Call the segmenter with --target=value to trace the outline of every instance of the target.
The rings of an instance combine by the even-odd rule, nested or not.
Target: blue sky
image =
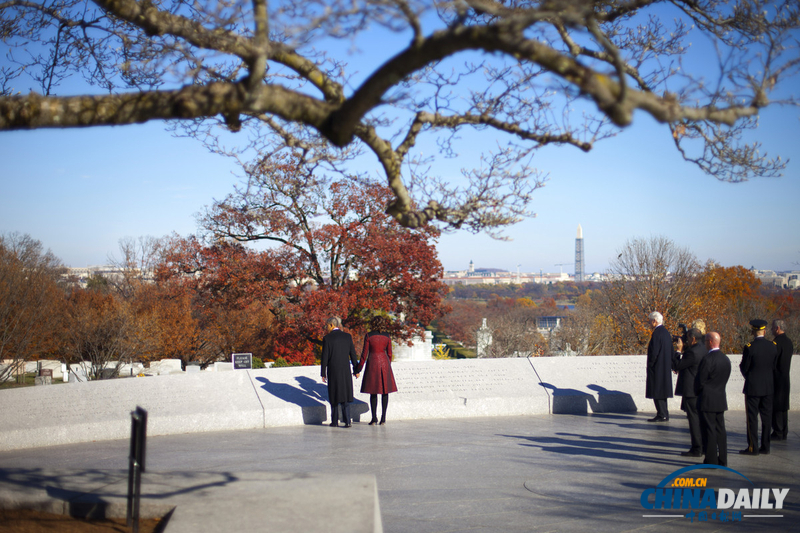
[[[795,113],[777,109],[766,112],[758,132],[766,150],[792,158],[783,178],[754,180],[739,184],[719,183],[683,161],[672,146],[667,129],[642,117],[618,137],[599,143],[591,154],[564,148],[544,151],[536,157],[536,165],[551,174],[546,186],[535,193],[532,209],[538,215],[505,231],[511,241],[499,241],[462,231],[442,236],[438,248],[445,270],[465,269],[471,259],[478,266],[537,272],[572,272],[572,266],[558,267],[557,263],[572,263],[577,226],[583,225],[587,271],[605,271],[609,261],[630,238],[663,235],[693,252],[702,261],[713,259],[721,264],[780,270],[800,269],[800,210],[800,161],[794,158],[800,146],[800,125]],[[109,254],[118,254],[118,240],[124,237],[160,236],[176,232],[185,236],[197,230],[195,214],[215,198],[223,198],[237,181],[235,165],[228,159],[209,153],[197,141],[172,137],[161,122],[135,126],[0,133],[0,232],[30,233],[71,267],[104,264]],[[454,174],[459,167],[457,160],[452,162]]]
[[[783,270],[800,269],[800,211],[795,207],[800,199],[800,126],[796,107],[766,109],[754,138],[763,143],[763,150],[791,159],[783,177],[732,184],[718,182],[682,160],[671,141],[668,128],[639,113],[633,125],[614,138],[597,143],[589,155],[572,148],[547,148],[534,157],[534,164],[550,175],[546,186],[535,193],[531,209],[538,215],[506,230],[507,242],[461,231],[442,236],[437,249],[446,270],[464,269],[472,259],[476,266],[527,272],[571,272],[578,224],[584,229],[586,272],[603,272],[628,239],[663,235],[693,252],[701,262],[712,259],[725,266],[742,265],[748,268]],[[173,137],[160,122],[152,122],[144,125],[64,130],[0,132],[0,233],[17,232],[30,234],[70,266],[106,264],[109,254],[117,254],[120,238],[196,233],[196,212],[232,191],[238,169],[231,160],[210,153],[195,140]],[[457,176],[464,162],[442,159],[435,169],[444,175]],[[386,47],[362,46],[367,57]],[[366,161],[367,168],[379,169],[376,161]]]

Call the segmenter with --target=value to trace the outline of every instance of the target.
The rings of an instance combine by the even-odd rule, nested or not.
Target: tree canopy
[[[390,194],[387,188],[376,183],[322,179],[292,158],[279,162],[272,158],[249,168],[248,181],[231,195],[209,207],[200,220],[207,235],[175,240],[158,271],[160,280],[180,280],[193,286],[205,313],[248,306],[258,301],[272,312],[279,327],[274,353],[289,361],[314,362],[314,346],[320,342],[326,318],[340,316],[345,326],[358,335],[367,332],[376,316],[394,316],[387,331],[399,341],[419,332],[446,309],[440,304],[447,290],[440,280],[442,269],[434,245],[438,232],[432,227],[412,229],[400,227],[382,211]],[[242,242],[267,242],[267,250],[257,251],[243,247]]]
[[[0,34],[5,57],[0,67],[0,130],[133,124],[168,119],[217,148],[219,124],[240,133],[239,155],[252,148],[262,156],[293,150],[305,161],[344,174],[347,163],[364,152],[376,158],[392,193],[386,211],[403,225],[417,227],[435,220],[447,226],[485,230],[511,223],[528,214],[531,194],[545,179],[531,165],[531,155],[542,146],[557,145],[588,151],[600,140],[633,123],[637,110],[668,126],[682,156],[719,180],[734,181],[779,174],[785,163],[766,156],[743,134],[756,126],[759,110],[772,103],[796,103],[798,5],[796,1],[642,0],[480,0],[424,1],[392,0],[223,1],[147,0],[0,0]],[[429,170],[434,157],[456,157],[463,136],[488,130],[499,134],[473,168],[463,168],[461,178],[438,177]],[[74,80],[82,80],[95,87],[76,96]],[[32,82],[37,90],[21,94]]]
[[[48,354],[58,351],[58,343],[52,336],[60,331],[62,324],[59,312],[64,300],[61,281],[65,270],[60,261],[49,250],[45,251],[41,243],[27,235],[12,233],[0,235],[0,361],[11,361],[10,365],[0,367],[0,383],[4,382],[31,353]]]

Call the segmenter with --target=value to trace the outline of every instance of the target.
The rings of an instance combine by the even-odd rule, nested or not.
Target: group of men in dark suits
[[[727,438],[724,416],[727,406],[726,386],[731,372],[730,359],[719,350],[721,338],[717,332],[705,333],[694,327],[686,331],[684,336],[673,338],[663,325],[663,316],[655,311],[649,317],[653,331],[648,348],[646,396],[654,400],[657,415],[648,422],[665,422],[669,420],[666,402],[672,395],[670,369],[678,375],[675,394],[682,397],[681,409],[686,412],[690,430],[691,448],[680,455],[694,457],[705,455],[704,463],[727,466]],[[747,417],[748,448],[738,453],[747,455],[769,454],[771,440],[785,440],[788,434],[789,376],[793,345],[785,334],[785,326],[783,320],[774,320],[772,327],[775,341],[768,341],[764,336],[767,324],[763,319],[750,321],[754,338],[744,349],[740,369],[745,379],[744,389]],[[762,425],[761,443],[759,447],[757,423],[760,414]]]
[[[691,457],[700,457],[705,455],[704,463],[727,466],[727,437],[724,414],[728,407],[727,402],[726,388],[731,372],[730,359],[719,349],[721,338],[717,332],[710,332],[704,335],[698,328],[691,328],[686,333],[684,338],[677,338],[675,349],[672,355],[672,369],[678,376],[675,393],[682,397],[681,409],[686,412],[690,430],[691,448],[680,455]]]
[[[788,417],[790,380],[789,376],[793,346],[791,341],[785,334],[785,323],[781,320],[774,320],[771,327],[776,340],[770,341],[765,338],[767,322],[763,320],[754,320],[750,322],[754,339],[744,347],[740,369],[745,379],[744,389],[747,421],[747,437],[748,447],[738,453],[746,455],[770,454],[771,440],[785,440],[788,435]],[[761,423],[761,437],[759,442],[758,433],[759,416]]]

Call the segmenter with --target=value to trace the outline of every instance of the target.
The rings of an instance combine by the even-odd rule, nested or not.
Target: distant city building
[[[752,274],[761,281],[762,285],[781,288],[794,289],[800,289],[800,270],[796,270],[788,272],[777,272],[770,270],[763,270],[751,269]]]
[[[126,269],[110,265],[96,265],[98,266],[76,267],[67,267],[65,276],[82,288],[86,288],[89,279],[93,277],[102,277],[113,283],[121,283],[125,278],[126,274],[142,280],[146,282],[152,282],[155,280],[154,271],[148,270],[143,272],[138,269],[132,269],[126,273]]]
[[[582,228],[579,223],[577,230],[577,236],[575,244],[575,260],[574,264],[575,272],[575,281],[580,282],[584,281],[584,274],[585,270],[584,261],[584,244]]]
[[[441,281],[448,285],[473,285],[484,284],[493,285],[510,284],[533,283],[543,283],[550,284],[565,281],[569,281],[570,277],[568,273],[516,273],[494,269],[475,269],[470,265],[470,269],[458,271],[446,271]]]
[[[441,281],[447,285],[473,285],[484,284],[493,285],[508,284],[541,283],[550,284],[567,281],[584,281],[601,282],[607,280],[606,276],[600,273],[593,273],[587,276],[585,272],[585,261],[582,225],[578,224],[575,246],[574,276],[561,272],[557,273],[531,272],[524,273],[518,270],[521,265],[517,265],[517,273],[494,268],[475,268],[474,262],[470,260],[467,270],[451,271],[445,271]],[[568,263],[560,263],[556,266],[566,265]]]
[[[493,285],[535,283],[550,284],[576,280],[569,273],[561,272],[557,273],[533,272],[512,272],[491,268],[475,268],[472,260],[467,269],[456,271],[445,271],[441,281],[447,285],[476,285],[480,284]],[[589,275],[583,275],[583,281],[603,282],[607,278],[601,273],[594,273]]]

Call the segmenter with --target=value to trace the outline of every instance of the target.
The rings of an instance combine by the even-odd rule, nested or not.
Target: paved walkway
[[[317,425],[244,431],[150,437],[147,443],[147,470],[144,477],[175,473],[194,475],[251,472],[374,475],[377,481],[384,532],[395,533],[587,531],[593,533],[631,531],[800,531],[800,413],[790,412],[790,440],[774,443],[770,456],[744,457],[736,452],[745,446],[745,419],[743,411],[727,412],[729,465],[753,484],[728,471],[696,471],[689,477],[707,477],[708,487],[733,489],[737,494],[740,488],[790,488],[782,509],[744,511],[741,521],[723,522],[717,517],[704,522],[684,517],[686,510],[647,511],[640,503],[641,494],[677,470],[699,462],[678,454],[688,448],[688,427],[682,413],[675,413],[668,424],[650,424],[645,421],[653,414],[558,415],[406,421],[391,421],[381,428],[356,423],[350,430]],[[25,474],[32,480],[44,472],[69,470],[74,478],[127,469],[128,440],[122,440],[4,452],[0,453],[0,489],[10,489],[11,480]],[[315,514],[314,501],[309,497],[308,514]]]

